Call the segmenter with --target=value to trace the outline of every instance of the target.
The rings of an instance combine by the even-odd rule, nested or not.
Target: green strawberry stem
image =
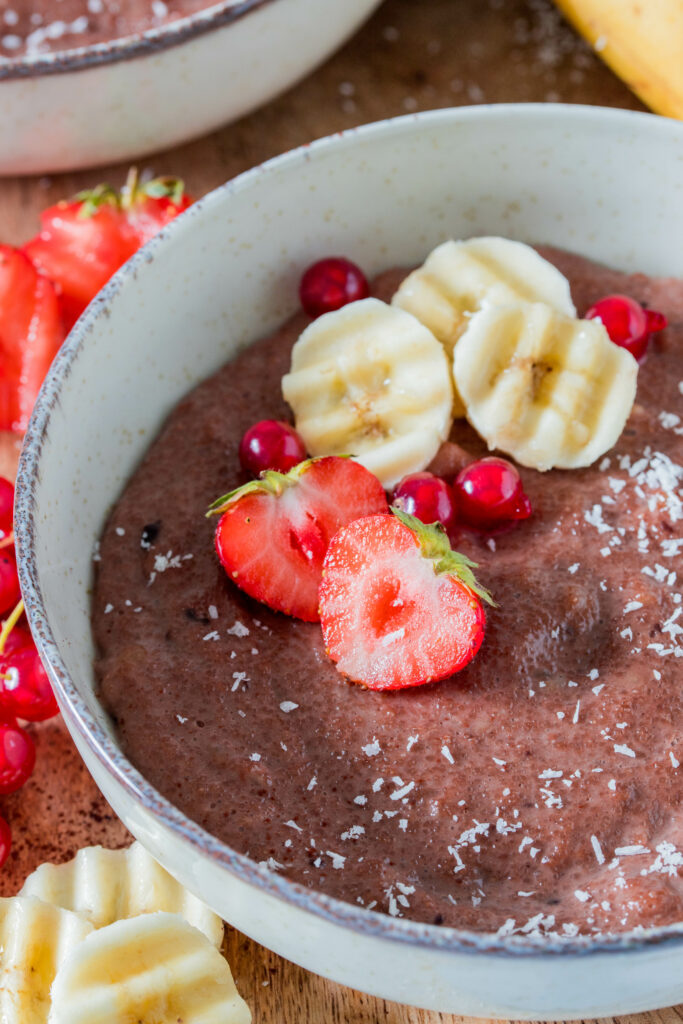
[[[466,556],[453,550],[445,530],[439,522],[428,526],[417,518],[393,506],[390,511],[416,535],[423,556],[434,563],[434,570],[437,575],[444,574],[454,576],[473,593],[491,606],[496,606],[491,594],[484,588],[480,586],[471,570],[479,566]]]
[[[231,491],[219,498],[210,505],[205,517],[207,517],[224,512],[230,504],[233,504],[248,494],[261,493],[267,493],[279,497],[287,488],[296,484],[301,476],[318,459],[309,459],[298,464],[286,474],[271,470],[262,471],[259,478]]]

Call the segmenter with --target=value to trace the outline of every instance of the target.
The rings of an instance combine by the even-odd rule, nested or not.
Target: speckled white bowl
[[[374,913],[326,897],[269,872],[205,833],[158,794],[125,759],[94,692],[89,606],[93,547],[109,509],[165,417],[182,395],[244,345],[275,326],[295,308],[298,273],[313,259],[325,253],[347,253],[372,273],[390,264],[418,262],[443,237],[489,233],[557,244],[630,270],[683,276],[683,125],[648,115],[590,108],[537,105],[445,110],[381,123],[313,144],[254,169],[212,193],[171,225],[123,269],[84,315],[60,353],[39,398],[28,432],[17,483],[17,533],[22,587],[32,628],[49,669],[67,725],[99,787],[129,828],[164,865],[233,924],[270,948],[320,974],[390,999],[474,1016],[553,1019],[607,1016],[667,1006],[683,999],[683,924],[607,938],[547,939],[459,932]]]
[[[199,136],[250,111],[292,84],[339,46],[377,6],[381,0],[224,0],[210,5],[206,9],[143,33],[70,50],[0,60],[0,174],[26,174],[61,171],[137,157]]]

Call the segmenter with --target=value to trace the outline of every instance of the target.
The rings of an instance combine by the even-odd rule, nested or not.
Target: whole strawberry
[[[474,563],[451,549],[446,533],[440,525],[426,525],[414,517],[392,507],[393,516],[371,516],[351,522],[334,536],[325,558],[319,595],[321,627],[327,652],[342,675],[369,688],[379,690],[407,688],[447,678],[466,666],[478,651],[484,637],[485,619],[482,600],[493,603],[489,593],[478,585],[473,574]]]
[[[287,473],[265,471],[255,480],[219,499],[210,508],[208,515],[222,513],[215,535],[216,552],[231,581],[251,596],[277,610],[308,621],[318,621],[318,594],[324,559],[331,540],[341,527],[360,517],[389,512],[382,486],[375,476],[358,463],[344,457],[330,456],[302,462]]]

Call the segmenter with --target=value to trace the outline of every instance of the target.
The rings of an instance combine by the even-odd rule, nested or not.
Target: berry
[[[521,478],[516,468],[507,460],[496,457],[486,457],[471,463],[460,472],[453,483],[453,489],[456,501],[458,520],[472,529],[488,532],[510,525],[515,521],[528,518],[532,512],[531,504],[523,489]]]
[[[418,519],[396,510],[393,516],[371,516],[354,521],[341,529],[332,540],[324,562],[324,572],[320,588],[320,618],[326,650],[343,675],[370,688],[380,690],[405,688],[449,677],[467,665],[479,649],[484,636],[485,618],[480,598],[491,602],[490,596],[478,586],[471,570],[475,564],[451,549],[443,528],[423,525]]]
[[[21,598],[16,562],[13,547],[0,548],[0,616],[12,608]]]
[[[419,472],[404,477],[397,486],[393,495],[393,504],[401,510],[419,519],[426,524],[440,522],[448,532],[454,524],[456,512],[454,497],[451,488],[444,480],[428,472]]]
[[[10,481],[0,476],[0,540],[12,534],[13,522],[14,486]]]
[[[5,794],[13,792],[21,788],[30,776],[34,768],[36,753],[33,741],[29,734],[15,723],[11,721],[1,721],[0,726],[0,793]]]
[[[9,642],[5,643],[5,649],[0,658],[0,704],[15,717],[33,722],[43,721],[53,717],[59,713],[59,708],[55,699],[49,679],[30,636],[27,644],[9,649]],[[19,631],[14,629],[7,641]]]
[[[222,513],[216,530],[215,543],[218,556],[230,579],[246,593],[276,610],[309,621],[318,621],[318,594],[323,562],[330,540],[341,526],[359,517],[388,511],[385,494],[378,479],[360,464],[345,458],[331,456],[300,463],[286,475],[268,471],[257,481],[253,481],[220,499],[211,506],[209,514]]]
[[[265,470],[272,470],[282,473],[286,473],[306,458],[306,449],[303,441],[297,432],[287,423],[273,420],[263,420],[250,427],[243,436],[239,448],[239,458],[243,469],[255,477]]]
[[[667,319],[663,314],[643,308],[638,302],[629,296],[614,294],[601,299],[586,312],[585,319],[597,318],[602,322],[611,340],[620,347],[625,347],[639,362],[645,356],[652,334],[662,330],[667,326]]]
[[[66,329],[70,329],[89,303],[114,273],[146,242],[192,201],[183,192],[183,183],[177,179],[157,179],[141,186],[133,172],[122,194],[104,183],[91,191],[79,193],[72,201],[62,201],[42,212],[40,232],[23,247],[28,256],[57,286],[61,312]]]
[[[20,433],[25,430],[38,392],[47,371],[65,336],[61,320],[56,291],[52,283],[38,271],[29,258],[20,251],[0,244],[0,429]],[[7,486],[5,481],[1,505],[3,518],[6,523]]]
[[[0,868],[4,865],[10,853],[12,844],[12,836],[10,826],[4,818],[0,815]]]
[[[319,261],[311,265],[302,276],[299,289],[299,294],[302,307],[308,316],[315,318],[329,312],[340,308],[349,303],[368,297],[369,289],[367,279],[359,267],[345,258],[331,257]]]

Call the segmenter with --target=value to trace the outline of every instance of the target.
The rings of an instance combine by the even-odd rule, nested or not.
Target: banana
[[[586,467],[615,444],[623,429],[635,399],[638,364],[629,352],[611,342],[603,325],[597,320],[578,320],[566,317],[542,303],[523,303],[507,307],[485,306],[472,317],[455,350],[453,371],[456,385],[466,405],[467,418],[491,449],[497,448],[513,456],[522,465],[539,469]]]
[[[27,878],[20,895],[37,897],[56,906],[82,914],[97,929],[122,919],[161,910],[179,914],[205,934],[215,946],[220,947],[223,934],[223,922],[208,907],[184,888],[156,862],[138,842],[134,842],[127,850],[107,850],[97,846],[80,849],[73,861],[59,865],[43,864]]]
[[[283,395],[295,413],[296,427],[311,455],[350,454],[376,475],[388,490],[408,473],[424,469],[448,435],[452,418],[453,387],[446,353],[432,333],[411,314],[370,297],[321,316],[306,328],[292,349],[291,371],[282,380]]]
[[[392,298],[392,304],[411,313],[431,330],[451,356],[459,338],[466,328],[469,315],[478,310],[484,301],[498,305],[510,305],[519,301],[544,302],[569,316],[576,315],[568,281],[557,269],[526,244],[499,237],[478,237],[463,241],[447,241],[432,251],[423,265],[408,275]],[[465,414],[464,406],[456,392],[454,415],[459,418]]]
[[[48,1024],[177,1024],[181,1021],[191,1024],[250,1024],[251,1013],[237,992],[228,963],[204,935],[178,915],[161,912],[119,921],[95,931],[76,947],[61,966],[52,988],[52,1004]]]
[[[659,114],[683,119],[683,0],[648,0],[639,4],[630,0],[556,0],[557,5],[605,61],[644,102]]]
[[[46,1024],[50,1007],[50,990],[57,971],[68,955],[93,929],[91,924],[77,915],[31,897],[17,897],[0,899],[0,1023],[5,1024]]]

